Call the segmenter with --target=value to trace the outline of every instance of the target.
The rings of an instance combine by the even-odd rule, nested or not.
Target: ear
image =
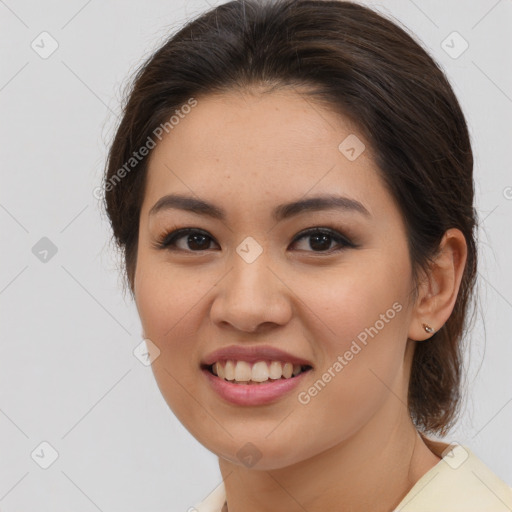
[[[467,257],[467,244],[464,236],[459,229],[452,228],[446,231],[441,241],[438,252],[428,270],[424,271],[418,287],[418,296],[412,314],[408,335],[409,339],[420,341],[430,338],[433,334],[425,331],[424,323],[429,326],[436,332],[444,325],[452,312],[458,293]]]

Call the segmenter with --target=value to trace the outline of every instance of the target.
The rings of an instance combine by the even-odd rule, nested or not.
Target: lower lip
[[[251,406],[268,404],[277,400],[297,387],[311,370],[305,371],[294,377],[286,379],[280,379],[259,384],[235,384],[225,380],[213,374],[206,368],[201,370],[208,380],[213,389],[225,400],[236,405]]]

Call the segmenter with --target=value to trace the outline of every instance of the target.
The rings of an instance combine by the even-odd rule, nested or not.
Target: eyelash
[[[199,253],[208,251],[210,249],[193,251],[195,250],[176,249],[175,246],[176,241],[190,234],[199,234],[214,240],[208,233],[200,229],[194,228],[183,228],[165,232],[157,241],[154,245],[155,249],[193,253]],[[292,242],[292,244],[296,243],[303,238],[316,234],[327,235],[335,242],[342,246],[338,249],[323,251],[304,251],[319,254],[330,254],[339,252],[347,248],[356,248],[357,246],[341,233],[335,229],[327,226],[310,228],[299,233]]]

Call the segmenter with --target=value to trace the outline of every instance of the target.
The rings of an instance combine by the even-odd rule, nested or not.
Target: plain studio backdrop
[[[122,88],[138,65],[186,20],[218,2],[202,0],[104,1],[94,0],[0,0],[1,67],[0,71],[1,153],[0,223],[2,235],[0,275],[0,511],[149,512],[186,511],[221,482],[216,456],[199,444],[174,417],[158,390],[149,366],[142,364],[132,351],[141,343],[141,329],[134,303],[123,295],[116,259],[108,247],[110,231],[93,191],[100,185],[107,148],[118,120]],[[512,115],[512,72],[505,55],[512,48],[512,1],[481,0],[469,2],[452,0],[367,2],[404,25],[439,62],[452,84],[467,117],[474,146],[477,204],[482,227],[479,234],[479,310],[468,356],[468,402],[458,427],[446,439],[467,445],[508,484],[512,486],[512,338],[512,276],[511,255],[512,188],[511,123]]]

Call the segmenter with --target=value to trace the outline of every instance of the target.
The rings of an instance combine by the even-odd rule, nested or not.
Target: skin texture
[[[446,233],[436,265],[421,280],[415,297],[404,223],[395,202],[384,185],[373,162],[370,145],[348,121],[295,90],[287,89],[266,93],[256,90],[196,98],[199,104],[152,150],[140,219],[139,242],[134,290],[144,335],[161,350],[152,367],[158,385],[171,410],[198,441],[219,456],[219,465],[225,482],[229,512],[342,510],[347,511],[390,511],[420,477],[440,460],[429,450],[413,426],[407,410],[407,389],[414,344],[429,339],[421,323],[440,328],[453,310],[466,256],[464,236],[455,228]],[[402,307],[308,404],[300,404],[296,390],[270,405],[247,407],[227,403],[211,389],[200,370],[200,359],[213,350],[235,344],[255,346],[269,343],[310,361],[313,367],[299,391],[309,389],[350,347],[354,339],[397,303]],[[361,202],[370,215],[336,209],[303,213],[276,223],[270,214],[275,205],[328,193],[341,195]],[[227,211],[224,221],[172,208],[150,216],[150,209],[164,194],[181,193],[208,201]],[[175,250],[155,248],[159,240],[170,230],[189,227],[205,231],[208,237],[195,246],[187,243],[187,234],[177,241]],[[297,239],[299,232],[312,227],[331,227],[357,246],[341,246],[331,237],[319,249],[310,235]],[[352,162],[337,147],[350,134],[357,135],[367,149]],[[248,264],[235,250],[250,235],[264,250],[254,262]],[[249,442],[255,446],[260,458],[253,467],[246,467],[236,453]]]

